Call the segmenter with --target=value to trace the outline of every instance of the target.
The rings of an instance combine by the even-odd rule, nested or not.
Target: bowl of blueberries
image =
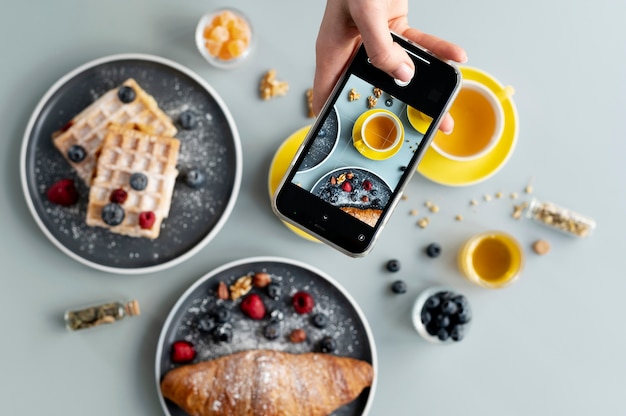
[[[425,290],[416,298],[412,312],[412,317],[413,323],[418,333],[426,340],[433,343],[442,344],[449,344],[459,342],[465,337],[471,321],[471,310],[467,298],[462,294],[456,292],[450,289],[439,287],[432,287]]]

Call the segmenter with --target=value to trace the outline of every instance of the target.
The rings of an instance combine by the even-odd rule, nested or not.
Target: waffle
[[[136,237],[146,237],[152,239],[158,238],[163,219],[168,216],[176,178],[178,174],[176,167],[180,144],[176,138],[155,135],[118,125],[111,125],[107,131],[97,163],[96,173],[91,185],[86,217],[86,223],[91,226],[104,227],[115,233]],[[126,191],[127,197],[125,201],[118,204],[124,212],[123,221],[118,225],[109,225],[103,219],[103,210],[111,201],[112,192],[119,189]],[[147,186],[142,190],[135,190],[129,182],[133,173],[143,173],[147,178]],[[140,212],[154,212],[155,221],[149,229],[141,228],[139,218]]]
[[[139,125],[150,133],[163,136],[174,136],[177,131],[169,117],[159,108],[155,99],[140,87],[134,79],[129,78],[118,87],[111,89],[70,120],[63,128],[52,135],[55,146],[76,171],[78,175],[87,185],[91,184],[97,162],[97,158],[106,132],[107,126],[112,123],[119,124],[130,124]],[[126,103],[122,102],[118,96],[118,91],[121,86],[127,86],[132,88],[136,95],[133,101]],[[68,155],[69,149],[75,145],[81,145],[87,155],[78,163],[71,160]]]

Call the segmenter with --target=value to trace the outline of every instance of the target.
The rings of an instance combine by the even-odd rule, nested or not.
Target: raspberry
[[[241,308],[244,314],[250,318],[256,320],[261,320],[265,316],[266,310],[262,300],[257,294],[250,294],[244,298],[241,304]]]
[[[48,189],[47,194],[47,199],[52,203],[65,206],[69,206],[75,204],[78,200],[78,193],[75,186],[73,179],[61,179],[55,183]]]
[[[118,204],[122,204],[126,201],[127,197],[127,192],[123,189],[119,188],[112,191],[110,197],[110,202],[116,203]]]
[[[295,293],[292,300],[295,311],[299,314],[306,314],[312,311],[315,304],[313,297],[308,293],[304,291],[300,291]]]
[[[350,182],[346,181],[342,183],[341,187],[343,191],[347,192],[351,192],[352,190],[352,186]]]
[[[365,191],[370,191],[373,187],[373,185],[371,181],[369,180],[364,180],[362,186]]]
[[[187,363],[193,360],[196,356],[196,352],[192,344],[186,341],[176,341],[172,344],[171,357],[172,362],[177,363]]]
[[[141,229],[151,229],[154,223],[156,218],[154,212],[150,211],[144,211],[139,214],[138,218],[139,224]]]

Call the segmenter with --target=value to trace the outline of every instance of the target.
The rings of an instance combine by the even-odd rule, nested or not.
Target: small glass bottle
[[[113,323],[123,319],[127,316],[136,316],[140,314],[139,304],[137,300],[132,300],[126,303],[115,301],[94,305],[84,307],[66,311],[64,315],[65,324],[68,329],[74,331]]]
[[[588,237],[596,227],[595,221],[589,218],[565,208],[551,202],[541,201],[535,198],[530,203],[527,208],[526,215],[534,220],[552,228],[577,237]]]

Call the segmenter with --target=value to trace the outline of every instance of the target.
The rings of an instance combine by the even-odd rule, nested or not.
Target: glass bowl
[[[236,67],[242,63],[251,53],[254,43],[254,32],[249,19],[240,11],[230,8],[222,8],[203,15],[196,26],[195,39],[197,48],[201,55],[213,66],[224,69]]]
[[[432,287],[425,290],[416,298],[412,311],[412,319],[415,329],[425,340],[437,344],[451,344],[459,342],[466,336],[472,319],[470,307],[466,297],[452,289],[441,287]]]

